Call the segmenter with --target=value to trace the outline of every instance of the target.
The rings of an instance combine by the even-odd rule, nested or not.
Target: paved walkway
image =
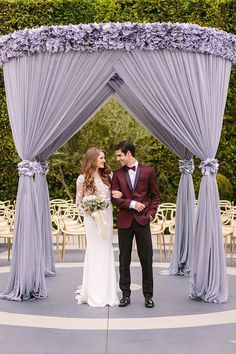
[[[84,304],[79,306],[74,299],[74,292],[76,287],[82,280],[83,259],[84,253],[71,249],[66,252],[65,263],[57,263],[57,277],[46,279],[48,294],[48,298],[44,300],[32,300],[20,303],[0,300],[0,354],[98,354],[224,354],[236,354],[236,260],[228,261],[229,287],[229,300],[227,304],[208,304],[188,299],[189,277],[173,277],[160,275],[160,271],[166,268],[169,264],[158,262],[158,252],[154,252],[154,275],[155,283],[154,300],[157,306],[153,309],[145,309],[141,288],[141,271],[136,252],[133,252],[132,275],[132,291],[131,304],[126,308],[113,307],[97,308],[92,308]],[[1,252],[0,257],[0,292],[5,289],[9,273],[9,267],[6,257],[6,252]],[[117,259],[118,253],[116,249],[115,254]]]

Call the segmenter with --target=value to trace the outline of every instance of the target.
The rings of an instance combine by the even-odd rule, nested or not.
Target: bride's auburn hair
[[[93,148],[88,149],[85,154],[82,168],[82,172],[85,176],[83,186],[84,192],[86,192],[90,194],[96,194],[96,188],[94,180],[94,172],[96,171],[97,165],[97,161],[100,154],[100,153],[104,153],[105,157],[106,156],[105,152],[101,149],[95,147],[91,147]],[[105,184],[110,187],[110,179],[109,175],[111,171],[111,170],[105,161],[104,166],[104,168],[99,168],[98,172],[104,184]]]

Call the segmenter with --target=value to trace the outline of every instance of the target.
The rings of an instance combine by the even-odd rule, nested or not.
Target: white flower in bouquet
[[[108,227],[107,222],[104,217],[104,210],[108,208],[109,204],[109,199],[106,198],[106,196],[99,194],[101,195],[90,195],[84,196],[80,205],[81,210],[85,213],[89,213],[94,219],[98,227],[98,233],[104,240],[105,238],[106,240],[108,231],[107,228]]]
[[[99,194],[101,195],[90,195],[84,196],[80,205],[81,209],[85,212],[90,212],[92,213],[101,210],[105,210],[109,205],[109,201],[106,197],[106,196]]]

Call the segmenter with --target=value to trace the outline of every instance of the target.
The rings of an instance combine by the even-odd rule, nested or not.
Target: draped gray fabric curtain
[[[66,130],[61,133],[36,159],[44,161],[46,160],[67,141],[79,130],[90,120],[93,115],[95,115],[106,102],[114,93],[114,90],[108,85],[103,86],[97,93],[97,94],[92,101],[90,101],[88,105],[84,106],[84,108],[76,119],[72,121],[72,123],[68,126]]]
[[[42,249],[42,253],[45,267],[45,276],[53,276],[56,274],[55,263],[51,233],[51,226],[50,203],[48,187],[46,176],[47,175],[40,172],[36,172],[35,177],[35,186],[37,195],[38,205],[38,210],[41,228]]]
[[[231,62],[205,54],[199,54],[177,51],[160,50],[151,52],[149,51],[125,53],[115,66],[116,72],[126,83],[129,88],[148,111],[152,121],[157,120],[189,150],[201,159],[208,172],[203,176],[198,199],[198,208],[192,258],[193,256],[190,297],[200,299],[209,302],[226,302],[228,297],[228,290],[225,260],[223,250],[223,240],[220,222],[220,215],[218,189],[215,176],[215,169],[208,168],[209,161],[213,164],[219,141],[231,67]]]
[[[193,182],[191,173],[187,173],[186,168],[181,174],[176,203],[175,240],[170,265],[168,271],[162,271],[161,274],[172,275],[182,274],[189,275],[190,269],[192,242],[194,229],[195,209],[194,211],[195,197]],[[157,120],[150,116],[149,112],[141,102],[137,98],[125,83],[124,81],[118,79],[116,80],[110,80],[109,85],[113,88],[116,93],[116,97],[129,113],[136,119],[157,139],[165,145],[182,159],[185,160],[192,160],[193,154],[166,129]]]
[[[95,99],[99,94],[104,88],[107,82],[113,74],[113,66],[120,54],[107,51],[97,53],[63,53],[52,55],[45,53],[13,60],[4,66],[4,75],[8,108],[14,141],[19,155],[23,161],[20,166],[20,176],[18,189],[16,209],[16,219],[14,233],[13,258],[11,266],[10,277],[5,293],[0,295],[1,298],[20,301],[33,297],[43,298],[47,295],[44,276],[45,270],[45,264],[43,246],[47,237],[42,235],[41,216],[39,210],[44,200],[48,206],[48,197],[46,183],[36,177],[37,191],[34,181],[34,167],[32,162],[36,157],[40,157],[53,144],[58,148],[57,141],[68,128],[70,134],[64,135],[65,140],[61,139],[60,144],[69,138],[72,133],[72,122],[77,121],[76,131],[88,117],[84,117],[82,113],[91,111],[89,105],[96,101]],[[38,201],[37,190],[40,195],[40,188],[43,188],[42,199]],[[46,233],[49,228],[47,216],[44,228]],[[45,215],[49,210],[46,205]],[[49,251],[49,263],[51,256]]]
[[[74,52],[51,54],[45,53],[17,58],[3,65],[8,108],[14,139],[18,153],[23,161],[19,166],[20,175],[17,199],[16,218],[14,234],[13,256],[8,287],[2,298],[17,300],[27,299],[32,296],[42,298],[46,296],[45,279],[45,261],[44,257],[48,257],[43,250],[46,244],[48,225],[42,233],[41,216],[39,212],[39,205],[46,201],[48,206],[48,197],[45,176],[34,179],[35,169],[32,160],[44,161],[85,123],[88,118],[111,93],[105,86],[116,72],[122,79],[128,89],[137,99],[131,110],[154,136],[159,132],[159,138],[165,138],[165,144],[178,154],[181,158],[190,158],[189,151],[201,159],[203,176],[200,188],[192,258],[192,275],[190,296],[209,302],[223,302],[227,300],[228,293],[222,234],[220,221],[219,198],[215,175],[217,167],[214,159],[219,141],[231,65],[229,61],[205,54],[163,50],[149,51],[134,51],[129,52],[108,50],[99,52]],[[186,202],[191,210],[191,204],[183,191],[179,191],[179,199],[182,204]],[[190,179],[183,176],[181,184],[189,184]],[[166,139],[167,131],[176,139],[172,140]],[[144,109],[142,117],[137,111],[136,104],[139,109]],[[41,188],[44,196],[40,199]],[[188,194],[192,194],[190,184]]]
[[[55,275],[54,255],[51,234],[51,226],[50,203],[48,187],[47,181],[45,173],[39,173],[41,172],[35,174],[35,182],[38,198],[40,218],[42,227],[41,233],[43,242],[43,250],[45,265],[45,275],[50,276]],[[45,162],[52,154],[76,133],[80,129],[85,125],[92,115],[94,115],[113,93],[113,90],[109,86],[105,86],[98,94],[90,104],[81,112],[80,116],[73,120],[70,126],[49,146],[40,155],[36,157],[36,160]]]
[[[36,195],[35,185],[32,177],[30,176],[21,175],[19,179],[18,189],[16,203],[16,209],[14,227],[13,249],[12,256],[10,273],[7,287],[5,293],[0,295],[0,297],[4,299],[20,301],[29,299],[30,297],[43,298],[47,296],[44,272],[45,271],[44,262],[42,254],[42,240],[40,236],[41,227],[38,210],[38,201]]]
[[[175,236],[174,242],[174,246],[170,263],[168,271],[161,272],[162,274],[173,275],[189,275],[191,271],[192,251],[192,247],[194,235],[195,217],[195,194],[193,182],[192,175],[185,167],[181,171],[181,175],[178,190],[176,208]],[[188,152],[185,156],[184,161],[187,165],[191,162]]]

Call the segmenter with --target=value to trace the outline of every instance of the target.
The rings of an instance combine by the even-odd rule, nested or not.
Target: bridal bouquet
[[[84,196],[80,205],[81,209],[86,213],[86,212],[90,212],[98,228],[98,235],[104,239],[108,238],[107,237],[108,231],[108,226],[104,213],[105,209],[107,209],[109,205],[109,201],[105,196],[101,195],[87,195],[85,196]]]
[[[82,211],[87,212],[94,212],[104,210],[109,206],[109,201],[105,196],[101,195],[86,195],[88,196],[84,196],[80,205]]]

